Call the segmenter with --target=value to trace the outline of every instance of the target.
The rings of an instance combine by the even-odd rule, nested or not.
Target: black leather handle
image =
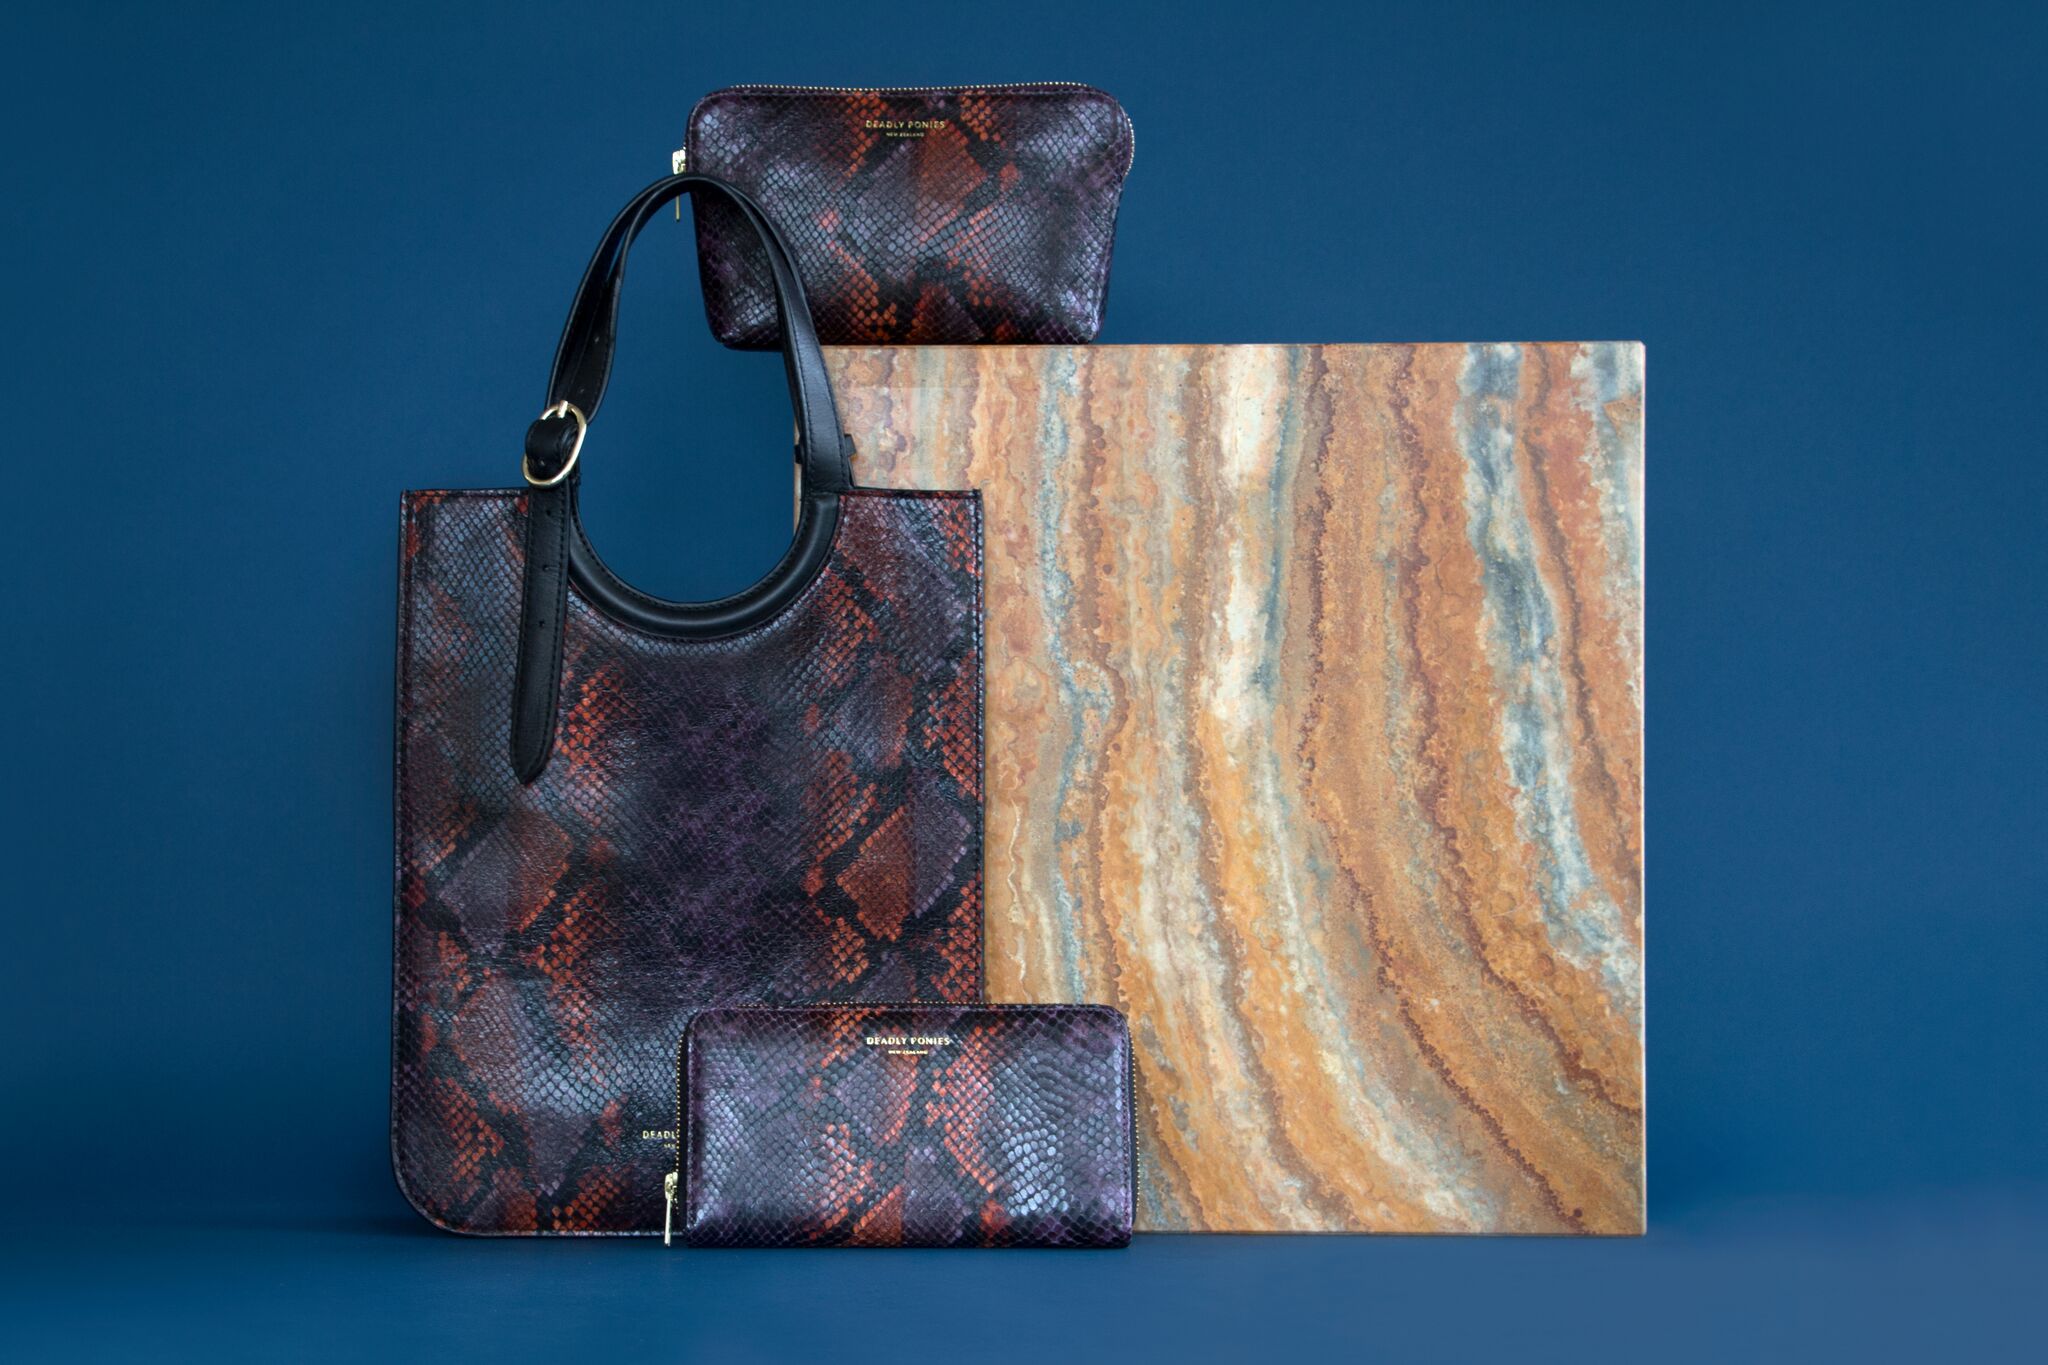
[[[566,401],[587,420],[594,419],[605,394],[613,363],[619,306],[628,254],[639,233],[672,201],[686,194],[712,194],[730,201],[759,238],[771,270],[783,340],[782,351],[798,432],[797,460],[803,465],[805,487],[822,492],[841,491],[852,482],[827,374],[803,286],[780,235],[759,205],[737,187],[709,175],[681,174],[657,181],[633,197],[612,221],[583,274],[559,342],[548,386],[547,415],[536,421],[528,431],[526,468],[532,480],[548,480],[567,466],[582,434],[582,424],[557,407]]]
[[[838,495],[851,487],[850,465],[822,355],[801,283],[784,243],[765,212],[740,190],[711,176],[684,174],[657,181],[633,197],[608,227],[579,284],[557,351],[549,382],[547,411],[527,429],[524,467],[528,482],[520,637],[512,699],[510,758],[520,782],[531,783],[544,773],[553,751],[570,580],[574,577],[597,607],[639,628],[686,637],[712,637],[750,628],[793,602],[829,556],[838,517]],[[628,587],[606,569],[582,534],[576,513],[580,447],[587,424],[600,407],[610,377],[627,255],[635,238],[662,208],[682,194],[717,194],[733,204],[759,237],[770,264],[781,326],[783,358],[797,425],[804,494],[796,536],[781,562],[760,583],[730,598],[699,604],[662,602]]]

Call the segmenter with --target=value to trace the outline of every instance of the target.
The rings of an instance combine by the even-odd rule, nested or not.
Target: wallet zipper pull
[[[675,1201],[678,1181],[677,1172],[668,1172],[664,1178],[664,1185],[666,1206],[664,1220],[664,1246],[671,1246],[673,1209]]]
[[[687,148],[681,148],[672,152],[671,164],[672,168],[672,174],[681,174],[685,172],[687,161]],[[675,202],[674,209],[676,221],[680,222],[681,214],[681,201],[680,196]]]

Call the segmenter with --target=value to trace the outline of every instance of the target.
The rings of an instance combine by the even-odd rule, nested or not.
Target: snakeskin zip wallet
[[[1137,1184],[1132,1053],[1127,1023],[1113,1008],[1087,1005],[718,1007],[695,1015],[678,1050],[677,1168],[666,1179],[669,1212],[665,1241],[677,1231],[691,1247],[903,1246],[1121,1248],[1132,1236]]]
[[[726,178],[756,197],[789,242],[823,344],[1085,343],[1094,339],[1102,323],[1120,197],[1135,152],[1131,122],[1114,97],[1075,82],[1038,84],[866,89],[752,85],[717,90],[696,103],[673,167]],[[746,225],[728,206],[699,201],[697,240],[705,306],[713,333],[726,345],[748,350],[774,347],[779,330],[766,262]]]

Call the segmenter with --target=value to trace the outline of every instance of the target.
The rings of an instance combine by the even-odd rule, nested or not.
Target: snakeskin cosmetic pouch
[[[677,1168],[665,1178],[671,1234],[680,1203],[682,1237],[692,1247],[904,1246],[1105,1248],[1127,1246],[1133,1226],[1136,1183],[1132,1054],[1126,1020],[1111,1007],[1084,1005],[721,1007],[697,1013],[678,1048]]]
[[[1135,149],[1131,122],[1112,96],[1081,84],[1049,83],[952,88],[851,89],[750,85],[717,90],[695,105],[674,169],[708,173],[738,184],[764,206],[791,245],[824,344],[1085,343],[1101,328],[1119,201]],[[758,350],[778,344],[773,288],[755,237],[727,204],[699,203],[697,233],[703,290],[712,331],[728,346]]]

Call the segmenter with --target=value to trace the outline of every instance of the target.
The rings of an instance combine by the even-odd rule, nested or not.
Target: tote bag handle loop
[[[758,204],[736,186],[710,176],[684,173],[655,182],[635,196],[612,221],[583,274],[559,342],[548,385],[546,410],[528,433],[526,467],[529,482],[540,485],[565,479],[589,422],[597,416],[612,370],[619,305],[628,254],[634,240],[663,207],[684,195],[709,194],[729,201],[759,237],[769,264],[784,342],[781,348],[799,435],[798,455],[807,489],[838,491],[851,485],[836,409],[803,286],[780,234]]]
[[[682,174],[659,180],[637,194],[613,220],[583,274],[558,346],[549,382],[546,409],[528,429],[521,469],[528,484],[520,634],[512,699],[510,758],[520,782],[531,784],[545,772],[553,748],[570,580],[597,608],[639,630],[682,639],[730,636],[770,619],[802,593],[828,559],[838,519],[838,495],[852,486],[847,450],[803,287],[782,238],[762,208],[738,188],[708,175]],[[797,427],[797,453],[803,496],[794,540],[780,562],[752,588],[710,603],[668,603],[619,581],[592,549],[576,514],[582,448],[609,384],[627,255],[635,238],[664,206],[685,194],[709,194],[728,200],[760,239],[771,272],[780,323],[783,361]]]

